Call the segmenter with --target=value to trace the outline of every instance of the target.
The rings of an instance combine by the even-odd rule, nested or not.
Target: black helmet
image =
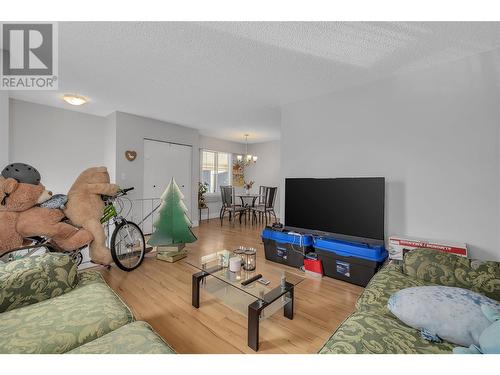
[[[41,176],[37,169],[27,164],[21,163],[13,163],[5,167],[1,173],[4,178],[12,178],[16,180],[20,183],[24,183],[36,185],[40,183]]]

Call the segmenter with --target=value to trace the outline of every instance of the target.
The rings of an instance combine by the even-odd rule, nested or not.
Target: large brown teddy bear
[[[112,264],[112,259],[110,251],[106,246],[106,238],[103,227],[100,221],[104,211],[104,203],[100,195],[115,196],[119,189],[118,185],[110,183],[110,178],[108,173],[106,167],[93,167],[82,172],[78,177],[67,194],[68,198],[64,212],[70,221],[75,225],[83,228],[92,233],[94,239],[90,245],[90,255],[92,262],[107,265]]]
[[[64,250],[75,250],[89,243],[92,239],[91,233],[84,230],[80,230],[69,224],[62,222],[64,214],[61,210],[37,207],[35,206],[50,198],[52,193],[46,190],[42,184],[19,183],[16,179],[0,177],[0,256],[4,254],[9,250],[22,246],[25,237],[36,236],[48,236],[54,244]]]

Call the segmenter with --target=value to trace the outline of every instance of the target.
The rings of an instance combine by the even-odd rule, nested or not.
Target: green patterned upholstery
[[[77,274],[77,268],[74,262],[68,255],[49,253],[38,256],[28,257],[0,265],[0,313],[36,303],[42,301],[61,295],[70,291],[76,286],[78,281]]]
[[[133,321],[132,313],[128,309],[104,282],[97,282],[76,288],[69,293],[35,304],[0,314],[0,353],[63,353],[82,345],[121,327]]]
[[[89,271],[77,274],[75,263],[67,256],[59,254],[44,254],[0,265],[0,354],[9,353],[175,353],[145,322],[135,322],[131,311],[107,285],[99,272]]]
[[[404,255],[403,273],[414,278],[436,284],[466,288],[485,295],[496,300],[500,300],[500,262],[471,260],[466,258],[433,250],[419,250],[410,252]]]
[[[450,354],[455,345],[445,342],[437,344],[424,340],[420,336],[420,332],[405,325],[396,318],[378,314],[375,310],[373,311],[358,311],[353,314],[340,326],[332,337],[327,342],[319,352],[321,354],[355,354],[353,353],[374,354]]]
[[[500,262],[482,262],[468,259],[432,250],[417,250],[405,254],[403,265],[389,264],[383,267],[372,279],[356,303],[357,311],[347,318],[320,350],[320,354],[375,353],[420,353],[424,354],[435,353],[450,353],[454,345],[447,342],[437,343],[432,343],[421,338],[419,331],[407,326],[396,318],[387,308],[387,301],[392,294],[398,291],[409,287],[440,284],[471,289],[496,300],[500,300]]]
[[[70,354],[171,354],[175,353],[151,328],[147,323],[138,321],[126,325],[93,341],[85,344],[67,353]]]
[[[370,281],[365,290],[356,302],[356,309],[365,311],[366,310],[376,310],[378,314],[382,314],[393,317],[392,313],[387,308],[387,302],[391,295],[400,290],[405,288],[417,286],[430,285],[431,283],[408,277],[401,272],[401,266],[390,264],[381,269]]]
[[[80,287],[88,285],[94,283],[103,283],[105,282],[100,273],[95,271],[84,271],[79,273],[78,274],[78,283],[77,287]]]

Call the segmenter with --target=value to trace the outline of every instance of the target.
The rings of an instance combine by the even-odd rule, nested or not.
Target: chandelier
[[[256,163],[258,158],[256,155],[252,155],[248,153],[248,140],[249,134],[245,134],[244,137],[245,137],[245,141],[246,147],[245,156],[241,155],[237,155],[237,161],[245,166],[251,165]]]

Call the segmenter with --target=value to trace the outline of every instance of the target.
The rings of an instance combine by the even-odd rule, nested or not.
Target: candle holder
[[[252,248],[249,248],[244,251],[244,263],[243,268],[247,271],[252,271],[256,269],[256,250]]]
[[[244,265],[244,261],[245,257],[244,253],[246,249],[242,246],[239,246],[237,249],[233,250],[233,255],[238,256],[241,258],[242,262],[242,266]]]

